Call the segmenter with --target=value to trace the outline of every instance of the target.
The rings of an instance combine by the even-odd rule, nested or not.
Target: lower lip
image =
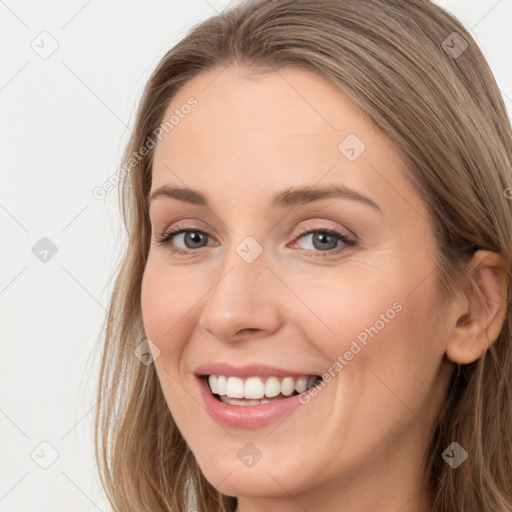
[[[224,426],[247,429],[255,429],[264,427],[271,424],[285,416],[302,405],[299,399],[300,395],[296,395],[255,406],[238,406],[227,404],[216,399],[212,393],[205,379],[197,377],[202,398],[205,407],[209,415],[216,421]]]

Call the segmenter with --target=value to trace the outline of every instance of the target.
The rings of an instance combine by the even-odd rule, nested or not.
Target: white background
[[[0,512],[87,512],[108,509],[93,466],[92,425],[97,365],[98,335],[113,282],[108,278],[124,241],[124,234],[119,231],[115,190],[103,200],[95,199],[91,192],[117,170],[143,85],[157,62],[192,26],[232,3],[225,0],[149,1],[23,1],[0,1],[0,19],[2,52],[0,58],[1,154],[0,220],[1,224],[0,277]],[[512,110],[512,31],[512,0],[445,0],[437,2],[455,14],[471,31],[487,57],[511,114]],[[30,47],[39,43],[43,30],[58,42],[58,49],[45,60]],[[31,250],[42,237],[48,237],[57,248],[57,253],[43,264]],[[59,456],[46,470],[39,466],[51,463],[54,449]],[[51,39],[45,39],[45,48],[50,48]]]

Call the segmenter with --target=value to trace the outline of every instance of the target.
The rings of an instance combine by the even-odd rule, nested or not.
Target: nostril
[[[258,331],[260,329],[254,328],[245,328],[241,330],[236,334],[246,334],[248,332]]]

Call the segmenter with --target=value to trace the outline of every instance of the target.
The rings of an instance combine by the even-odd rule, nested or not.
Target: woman
[[[106,328],[96,424],[97,458],[104,486],[115,511],[296,511],[512,512],[512,337],[510,307],[512,262],[512,134],[503,101],[488,65],[468,32],[449,13],[425,0],[257,0],[242,3],[200,24],[164,56],[147,84],[124,161],[126,171],[120,196],[129,242],[115,285]]]

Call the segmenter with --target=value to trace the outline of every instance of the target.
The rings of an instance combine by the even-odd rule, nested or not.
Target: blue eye
[[[357,245],[357,242],[343,233],[333,228],[319,228],[311,229],[307,228],[297,235],[297,240],[299,240],[307,237],[311,237],[311,241],[314,248],[313,250],[310,249],[305,251],[306,256],[324,257],[338,253],[348,247],[353,247]],[[341,246],[338,244],[341,242]]]
[[[333,228],[320,228],[312,229],[306,228],[296,236],[296,241],[311,236],[314,249],[305,250],[306,256],[316,256],[325,257],[339,252],[349,247],[353,247],[357,245],[356,241],[345,234]],[[208,245],[208,241],[209,235],[203,231],[196,229],[191,226],[177,226],[169,230],[160,238],[155,241],[162,246],[169,246],[169,250],[173,253],[184,255],[194,252],[194,249],[199,249]],[[174,246],[170,243],[179,237],[183,237],[181,243],[185,245],[185,249]]]
[[[163,246],[170,245],[170,242],[182,235],[184,235],[184,242],[188,242],[193,246],[187,248],[190,250],[184,250],[179,248],[173,247],[169,250],[181,254],[188,254],[192,250],[206,246],[206,244],[201,245],[208,237],[209,235],[197,229],[184,229],[181,227],[177,227],[166,232],[163,237],[157,240],[158,244]]]

